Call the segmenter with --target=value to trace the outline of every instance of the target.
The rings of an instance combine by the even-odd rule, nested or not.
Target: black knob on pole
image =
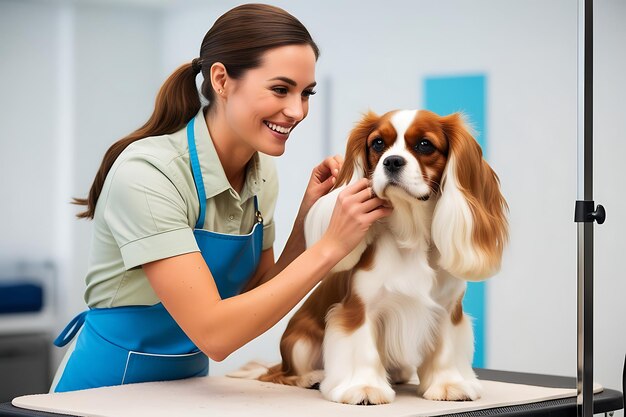
[[[592,223],[595,221],[599,224],[603,224],[606,218],[606,212],[603,206],[599,204],[596,208],[594,201],[584,200],[577,200],[575,208],[575,216],[574,221],[578,223],[584,222],[588,223]]]
[[[598,224],[603,224],[606,218],[606,212],[603,206],[599,205],[595,208],[597,209],[588,215],[595,220]]]

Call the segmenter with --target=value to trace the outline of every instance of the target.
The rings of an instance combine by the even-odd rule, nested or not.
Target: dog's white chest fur
[[[421,244],[417,249],[404,249],[398,247],[397,239],[388,232],[377,236],[372,269],[356,271],[354,278],[354,290],[363,300],[366,310],[366,317],[374,324],[373,329],[377,334],[382,358],[387,358],[388,362],[384,364],[387,369],[409,366],[418,366],[423,359],[421,352],[431,350],[434,337],[433,332],[437,321],[444,309],[431,298],[431,291],[435,277],[435,272],[429,265],[426,252]]]

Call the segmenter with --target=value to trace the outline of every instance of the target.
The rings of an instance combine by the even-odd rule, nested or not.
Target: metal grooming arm
[[[577,385],[577,413],[579,417],[593,417],[593,246],[594,242],[593,233],[594,220],[601,224],[605,221],[605,209],[599,204],[596,209],[593,199],[593,6],[593,0],[578,0],[578,128],[578,190],[574,220],[578,225],[578,279],[577,354],[578,358]]]

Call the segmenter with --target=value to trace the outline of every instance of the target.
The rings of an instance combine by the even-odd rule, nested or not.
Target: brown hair
[[[97,201],[101,192],[106,177],[114,162],[126,147],[139,139],[173,133],[181,129],[194,117],[201,107],[201,103],[195,80],[197,74],[201,71],[204,77],[200,92],[209,102],[209,108],[215,98],[210,78],[210,67],[218,61],[223,64],[231,78],[240,79],[247,70],[261,66],[262,55],[270,49],[286,45],[303,44],[311,46],[317,59],[319,55],[319,49],[302,23],[293,16],[280,8],[262,4],[246,4],[234,8],[219,17],[203,39],[199,57],[177,69],[163,84],[157,96],[154,110],[148,121],[140,128],[113,144],[107,151],[93,182],[87,198],[74,198],[73,203],[87,206],[86,210],[77,214],[78,218],[93,218]]]

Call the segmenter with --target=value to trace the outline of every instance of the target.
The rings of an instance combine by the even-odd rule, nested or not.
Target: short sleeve
[[[262,185],[259,194],[259,203],[261,212],[264,219],[263,236],[263,241],[262,250],[270,249],[274,244],[276,232],[275,227],[274,214],[278,193],[279,185],[277,171],[273,159],[266,155],[261,155],[261,167]]]
[[[114,168],[108,187],[104,209],[104,219],[120,249],[124,265],[127,270],[153,261],[187,253],[199,251],[192,229],[188,223],[186,204],[176,186],[171,174],[167,172],[167,168],[142,158],[133,157],[120,162]]]

